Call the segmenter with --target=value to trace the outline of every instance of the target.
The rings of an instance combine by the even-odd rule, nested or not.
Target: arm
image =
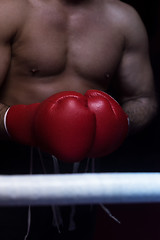
[[[9,43],[4,43],[0,38],[0,57],[1,55],[0,62],[0,85],[2,85],[5,79],[10,62],[10,56],[11,56]],[[4,123],[3,118],[4,120],[4,115],[6,111],[8,108],[9,107],[4,104],[0,103],[0,140],[4,140],[4,139],[8,138],[7,134],[4,127]]]
[[[2,3],[0,7],[0,89],[5,82],[11,60],[11,41],[15,35],[17,23],[18,22],[15,16],[19,16],[16,14],[14,17],[13,12],[15,13],[15,11],[13,11],[12,6],[10,6],[10,10],[6,5]],[[0,102],[0,140],[6,139],[7,138],[8,140],[8,136],[4,128],[4,120],[3,122],[5,112],[8,108],[9,107],[2,103],[4,102]],[[1,95],[0,98],[1,100]]]
[[[122,23],[125,40],[125,44],[124,49],[123,56],[118,69],[117,80],[115,84],[118,94],[120,104],[124,110],[128,114],[130,121],[130,134],[136,133],[141,130],[149,124],[155,115],[157,110],[157,105],[156,96],[155,92],[154,85],[153,75],[149,58],[148,47],[148,41],[146,32],[142,22],[136,12],[132,8],[128,7],[128,12],[124,19],[125,23]]]

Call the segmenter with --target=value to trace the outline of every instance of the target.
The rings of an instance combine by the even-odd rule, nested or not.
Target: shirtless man
[[[114,95],[130,118],[130,125],[129,134],[135,133],[149,124],[156,112],[157,105],[155,95],[152,71],[148,54],[148,42],[146,32],[142,23],[139,17],[133,8],[117,0],[52,0],[48,1],[38,0],[1,0],[0,3],[0,72],[0,131],[1,139],[9,139],[4,127],[4,115],[9,106],[17,104],[29,104],[37,102],[41,102],[48,97],[58,92],[72,90],[84,93],[89,89],[98,89]]]

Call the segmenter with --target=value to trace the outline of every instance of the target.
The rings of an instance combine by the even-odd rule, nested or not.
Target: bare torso
[[[11,52],[11,60],[7,75],[1,86],[0,97],[1,102],[8,105],[23,103],[28,104],[34,102],[40,101],[57,92],[65,90],[74,90],[83,93],[88,89],[94,88],[103,90],[107,90],[120,61],[123,52],[124,38],[120,30],[118,32],[116,20],[112,17],[111,4],[117,4],[115,0],[111,1],[101,1],[101,5],[98,1],[80,1],[76,3],[63,0],[41,1],[43,0],[20,0],[25,3],[18,5],[19,0],[17,0],[17,9],[21,12],[15,22],[15,35],[13,28],[12,41],[10,38]],[[16,8],[16,4],[14,4],[13,9]],[[23,14],[23,7],[25,10]]]

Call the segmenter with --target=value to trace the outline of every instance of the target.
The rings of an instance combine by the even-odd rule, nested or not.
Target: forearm
[[[143,97],[139,98],[138,98],[126,101],[121,105],[124,110],[127,114],[129,118],[129,135],[132,135],[139,132],[149,125],[153,119],[156,115],[157,111],[157,102],[155,98],[151,97]]]
[[[5,105],[0,103],[0,140],[4,140],[8,139],[8,136],[5,129],[4,124],[4,117],[5,113],[8,108],[9,107]]]

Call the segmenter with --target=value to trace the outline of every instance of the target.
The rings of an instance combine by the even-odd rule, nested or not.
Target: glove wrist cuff
[[[8,136],[10,137],[10,135],[7,127],[6,120],[8,112],[10,108],[10,106],[6,111],[4,115],[4,128]]]

